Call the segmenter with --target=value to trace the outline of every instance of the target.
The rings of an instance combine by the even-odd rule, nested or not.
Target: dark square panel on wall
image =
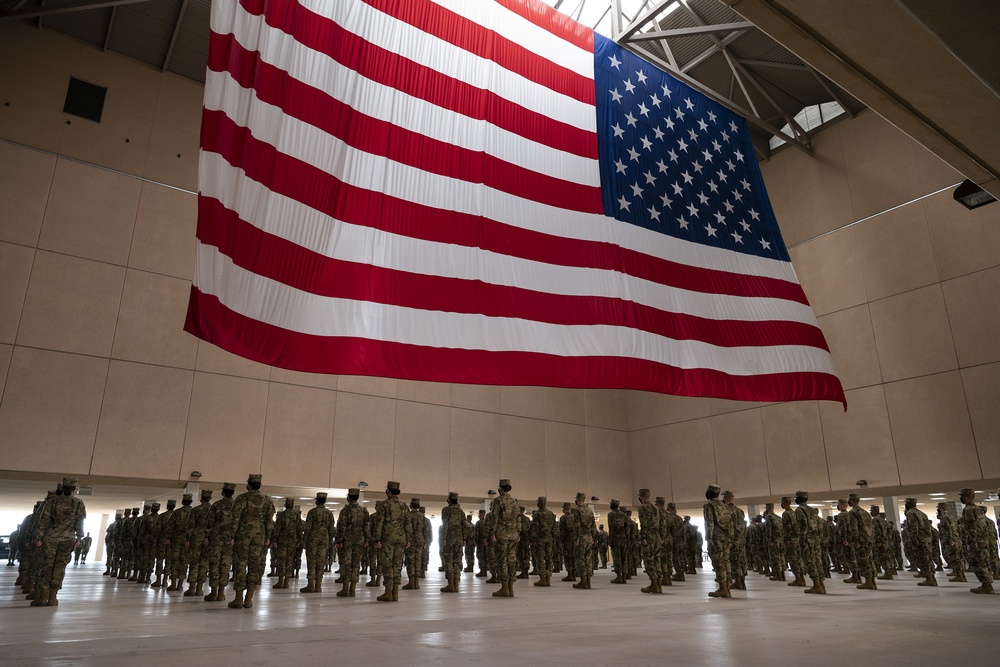
[[[78,79],[70,76],[63,111],[64,112],[100,123],[106,96],[107,88]]]

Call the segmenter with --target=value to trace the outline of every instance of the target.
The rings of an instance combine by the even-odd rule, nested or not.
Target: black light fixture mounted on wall
[[[964,180],[956,189],[953,195],[954,199],[970,210],[995,202],[997,199],[970,180]]]

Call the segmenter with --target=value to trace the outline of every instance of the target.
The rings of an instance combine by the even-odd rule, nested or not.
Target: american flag
[[[824,339],[792,268],[764,188],[744,120],[631,53],[535,0],[214,0],[202,130],[197,259],[185,330],[243,357],[294,370],[480,384],[623,388],[758,401],[845,398]]]

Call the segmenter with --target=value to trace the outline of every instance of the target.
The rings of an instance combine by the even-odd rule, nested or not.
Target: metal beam
[[[813,71],[811,68],[805,65],[755,60],[738,58],[737,61],[742,64],[751,66],[782,69],[791,69],[801,71]]]
[[[852,119],[856,117],[856,115],[851,109],[847,102],[827,81],[824,76],[820,75],[816,70],[810,70],[815,77],[824,88],[844,110]]]
[[[634,41],[640,41],[714,34],[748,30],[754,27],[751,23],[747,22],[707,25],[650,32],[642,32],[634,34],[630,39]]]
[[[108,51],[112,34],[112,32],[117,12],[117,6],[112,8],[111,18],[110,17],[106,33],[103,49],[104,52]]]
[[[725,48],[730,43],[743,34],[742,30],[731,33],[708,49],[707,49],[682,67],[682,71],[686,72],[692,69]]]
[[[627,39],[631,37],[643,27],[653,20],[662,11],[669,6],[677,2],[679,0],[661,0],[648,12],[638,17],[633,21],[622,31],[621,39]]]
[[[51,15],[103,8],[151,1],[149,0],[70,0],[63,3],[35,8],[14,10],[6,12],[0,12],[0,22],[11,20],[30,18],[43,18]]]
[[[189,0],[183,0],[181,7],[180,7],[173,31],[161,70],[161,72],[166,72],[169,65],[170,61],[181,27],[189,2]]]

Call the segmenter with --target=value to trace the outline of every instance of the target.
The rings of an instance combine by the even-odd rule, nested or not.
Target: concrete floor
[[[103,565],[70,566],[58,607],[30,608],[13,584],[17,568],[0,567],[0,663],[64,665],[211,665],[228,664],[281,666],[355,663],[370,665],[663,665],[755,666],[880,664],[885,665],[997,664],[996,630],[1000,627],[1000,596],[977,596],[966,592],[973,584],[942,583],[937,589],[919,588],[911,577],[880,583],[878,592],[856,590],[854,586],[828,580],[829,596],[812,596],[751,573],[747,592],[736,591],[732,600],[711,600],[705,594],[714,588],[711,570],[702,570],[658,596],[640,594],[643,578],[634,578],[627,586],[611,585],[609,569],[595,574],[592,591],[573,590],[568,583],[554,582],[552,588],[537,588],[519,580],[513,599],[493,599],[489,594],[498,588],[468,574],[463,575],[461,595],[440,594],[441,575],[433,571],[421,591],[401,591],[398,604],[374,602],[381,589],[359,588],[355,599],[337,599],[331,578],[320,596],[263,588],[253,610],[230,610],[225,603],[211,603],[101,576]]]

